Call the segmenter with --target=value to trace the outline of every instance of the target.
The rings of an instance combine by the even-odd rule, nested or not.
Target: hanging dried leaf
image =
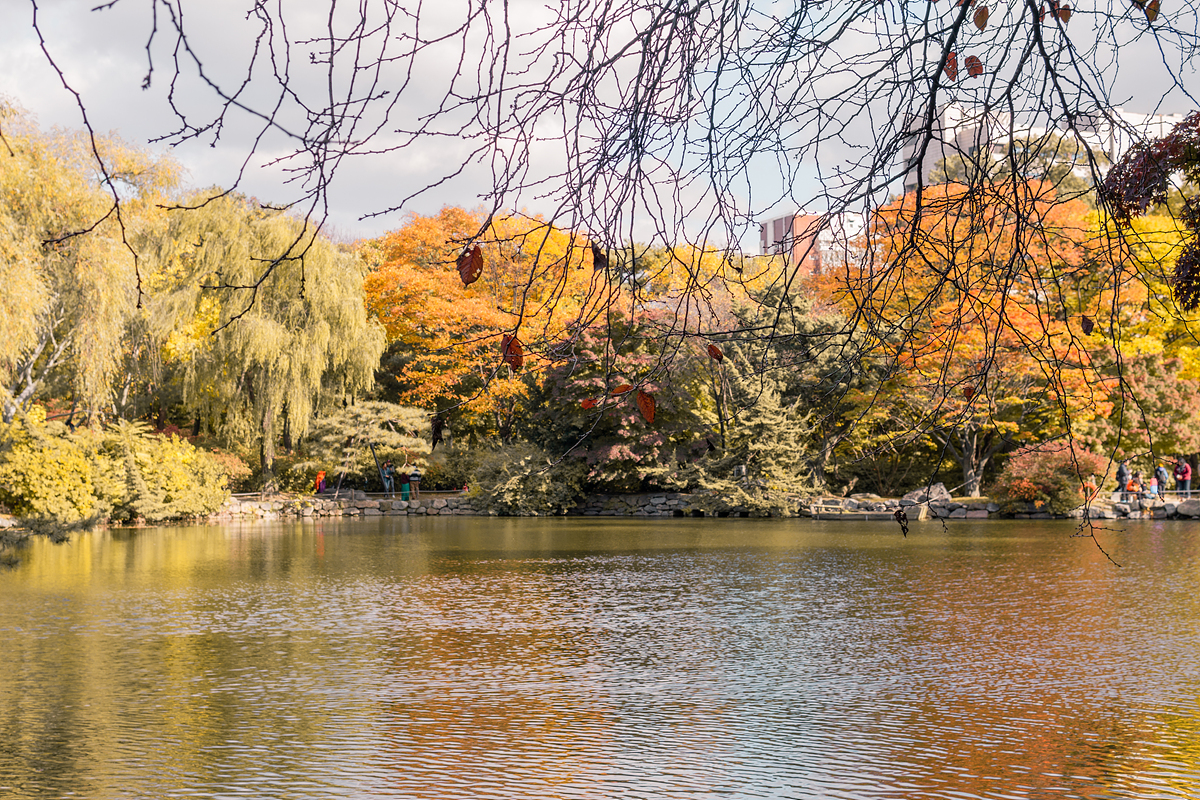
[[[984,68],[981,60],[977,57],[972,55],[967,57],[965,63],[969,76],[976,77],[983,74]]]
[[[653,395],[639,390],[636,396],[636,401],[639,409],[642,415],[648,424],[653,424],[656,410],[656,402]]]
[[[457,261],[457,265],[460,276],[464,283],[464,286],[468,286],[477,281],[483,272],[483,256],[479,244],[461,253]]]
[[[1081,329],[1085,335],[1090,335],[1093,331],[1095,322],[1086,315],[1081,318]]]
[[[607,271],[609,267],[609,260],[603,249],[594,242],[590,245],[593,258],[593,266],[595,270],[603,271]]]
[[[709,357],[714,361],[719,363],[723,361],[724,355],[720,348],[714,344],[708,344],[707,350]]]
[[[1150,0],[1150,2],[1145,6],[1144,11],[1149,22],[1153,23],[1158,17],[1160,6],[1159,0]]]
[[[973,16],[974,25],[982,32],[986,27],[990,12],[987,6],[982,6],[976,10]]]
[[[1046,14],[1046,9],[1044,5],[1042,5],[1039,12],[1039,22],[1044,22]]]
[[[1069,22],[1071,15],[1071,9],[1067,4],[1058,9],[1058,13],[1059,19],[1065,24]]]
[[[588,398],[583,400],[581,404],[584,410],[588,410],[592,409],[597,405],[598,401],[592,398]]]
[[[616,396],[621,395],[627,393],[633,389],[632,385],[625,383],[627,384],[622,384],[613,389],[611,393],[612,396]]]
[[[946,75],[951,82],[957,79],[958,71],[956,52],[949,52],[944,69]]]
[[[962,388],[962,395],[964,399],[968,401],[972,400],[975,394],[975,388],[969,385]]]
[[[515,336],[504,335],[502,338],[502,356],[503,362],[509,366],[513,371],[518,371],[522,368],[524,359],[523,347],[519,341]]]

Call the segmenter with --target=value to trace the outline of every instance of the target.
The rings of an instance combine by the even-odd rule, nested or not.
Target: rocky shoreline
[[[954,498],[940,483],[895,499],[868,494],[834,497],[797,498],[792,516],[828,519],[887,519],[902,509],[910,521],[931,520],[1031,519],[1082,518],[1112,520],[1173,519],[1200,519],[1200,499],[1172,500],[1150,500],[1117,493],[1100,495],[1066,515],[1054,515],[1031,503],[1020,509],[1005,509],[988,498]],[[220,510],[202,521],[216,523],[238,521],[347,517],[468,516],[496,516],[479,499],[463,494],[430,493],[418,499],[402,500],[350,490],[338,496],[230,496]],[[698,517],[743,518],[768,514],[713,502],[712,495],[666,492],[622,495],[595,495],[568,512],[568,516],[601,517]],[[15,543],[27,535],[14,518],[0,512],[0,543]]]

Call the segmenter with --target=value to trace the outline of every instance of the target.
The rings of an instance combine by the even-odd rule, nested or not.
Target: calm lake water
[[[62,545],[35,542],[16,567],[0,572],[0,798],[1139,798],[1200,798],[1200,523],[1140,522],[1098,534],[1116,567],[1069,523],[919,524],[903,539],[895,525],[777,520],[505,520],[460,517],[107,531]]]

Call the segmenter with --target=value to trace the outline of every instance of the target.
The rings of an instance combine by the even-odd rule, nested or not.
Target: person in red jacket
[[[1178,458],[1174,470],[1173,475],[1175,482],[1175,491],[1190,492],[1190,487],[1192,472],[1190,464],[1182,458]]]

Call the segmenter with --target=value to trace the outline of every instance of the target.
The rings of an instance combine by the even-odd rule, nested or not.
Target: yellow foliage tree
[[[139,266],[130,245],[158,200],[175,185],[179,172],[174,162],[127,145],[115,138],[94,138],[68,132],[42,133],[21,110],[0,103],[0,122],[4,124],[6,156],[0,159],[0,322],[0,415],[7,420],[42,396],[51,382],[75,398],[94,418],[107,403],[123,354],[122,338],[143,297]],[[119,214],[113,206],[113,191],[123,198]],[[108,175],[97,172],[97,153]]]

